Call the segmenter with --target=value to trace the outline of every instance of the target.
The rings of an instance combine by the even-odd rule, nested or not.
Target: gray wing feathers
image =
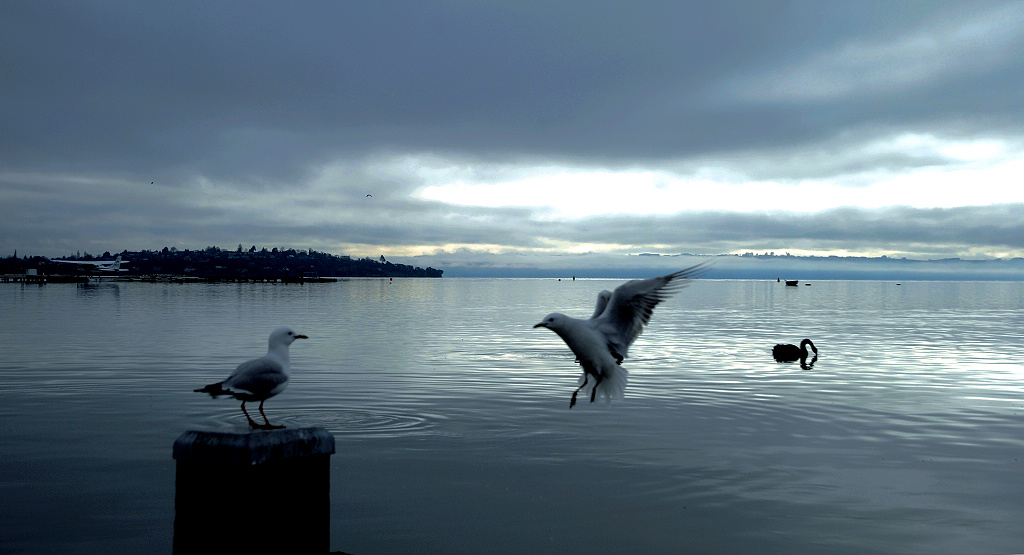
[[[594,313],[593,314],[590,319],[594,319],[598,317],[603,313],[607,306],[612,296],[612,292],[604,290],[598,294],[598,298]]]
[[[642,332],[643,328],[650,320],[654,308],[689,283],[689,279],[707,269],[707,263],[703,263],[667,275],[648,279],[630,281],[615,289],[606,309],[596,321],[597,327],[608,339],[609,348],[623,357],[627,356],[628,348]]]
[[[223,384],[224,388],[241,389],[257,395],[267,393],[288,380],[283,367],[279,362],[268,358],[259,358],[242,363]]]

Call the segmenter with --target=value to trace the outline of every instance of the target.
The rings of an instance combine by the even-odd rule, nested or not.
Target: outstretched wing
[[[592,320],[595,327],[606,336],[611,353],[626,357],[629,347],[641,333],[644,327],[649,321],[653,310],[657,305],[688,284],[689,280],[707,269],[710,264],[706,262],[667,275],[649,279],[629,281],[615,289],[607,306],[601,315]]]
[[[594,319],[600,316],[605,310],[612,296],[612,292],[604,290],[599,293],[594,313],[593,314],[590,319]]]

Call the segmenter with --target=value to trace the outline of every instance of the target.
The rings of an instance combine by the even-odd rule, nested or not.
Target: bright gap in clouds
[[[809,213],[842,207],[873,209],[891,206],[942,208],[1023,202],[1018,179],[1024,171],[1024,152],[999,140],[942,140],[931,135],[905,134],[841,150],[840,154],[767,157],[763,155],[688,163],[681,169],[612,169],[543,165],[511,165],[507,167],[467,168],[466,163],[448,165],[442,160],[424,161],[416,172],[424,184],[414,194],[417,198],[461,206],[534,208],[541,211],[543,219],[573,219],[612,214],[665,215],[688,211],[760,212],[790,212]],[[799,158],[806,156],[814,165],[837,168],[850,167],[867,168],[854,172],[837,170],[815,174],[823,177],[803,178]],[[896,155],[929,162],[894,170],[885,160]],[[774,178],[749,178],[754,173]],[[406,159],[406,168],[417,166]]]

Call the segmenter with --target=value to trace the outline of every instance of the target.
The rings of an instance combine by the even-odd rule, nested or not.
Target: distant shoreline
[[[123,251],[113,254],[106,252],[97,258],[88,254],[62,257],[58,259],[34,256],[0,258],[0,274],[24,274],[32,270],[42,275],[110,275],[140,277],[145,276],[177,276],[185,278],[232,280],[315,280],[324,277],[414,277],[443,278],[443,270],[392,263],[381,256],[379,260],[352,257],[309,250],[251,248],[247,250],[240,245],[235,251],[211,247],[201,250],[182,250],[166,247],[158,251]],[[88,265],[64,264],[60,261],[90,262],[113,261],[116,256],[123,260],[118,272],[101,272]]]
[[[591,253],[553,258],[539,255],[525,255],[489,264],[442,255],[421,258],[425,262],[444,266],[446,270],[390,262],[385,259],[355,258],[310,250],[238,248],[231,250],[209,247],[202,250],[123,251],[115,254],[68,256],[63,259],[81,261],[110,261],[120,255],[126,262],[118,276],[173,276],[206,280],[264,281],[303,278],[363,278],[440,277],[593,279],[597,278],[628,279],[657,276],[700,262],[712,262],[711,269],[700,277],[709,279],[802,280],[989,281],[1024,281],[1024,258],[980,259],[947,258],[928,260],[886,257],[798,256],[769,254],[715,255],[642,253],[637,255],[606,255]],[[30,269],[44,275],[89,275],[93,272],[54,262],[46,257],[16,255],[0,259],[0,274],[23,274]],[[415,262],[415,257],[404,260]]]
[[[574,277],[585,279],[606,278],[629,279],[661,275],[699,262],[713,261],[711,268],[701,275],[701,279],[798,280],[868,280],[925,281],[1024,281],[1024,258],[989,260],[944,259],[938,260],[920,260],[901,258],[762,256],[719,255],[715,256],[681,255],[622,256],[616,259],[579,256],[577,267],[563,266],[552,268],[543,268],[526,264],[500,267],[462,266],[453,261],[446,265],[446,276],[451,277],[561,278],[570,280]]]

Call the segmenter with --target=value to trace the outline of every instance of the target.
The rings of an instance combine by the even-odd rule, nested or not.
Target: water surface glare
[[[247,430],[237,402],[193,393],[193,389],[225,377],[239,362],[263,354],[270,330],[285,324],[310,337],[292,345],[292,380],[288,390],[265,404],[271,420],[291,427],[322,426],[335,434],[338,448],[331,463],[331,548],[358,554],[579,552],[1024,553],[1024,284],[1001,282],[919,282],[823,281],[797,288],[761,281],[700,280],[655,310],[651,325],[629,351],[629,386],[622,402],[568,405],[581,371],[557,335],[531,326],[551,311],[589,317],[598,291],[616,287],[622,280],[478,279],[349,280],[330,284],[155,284],[103,282],[85,286],[0,284],[0,553],[128,553],[170,551],[174,514],[173,442],[184,430]],[[774,343],[797,343],[808,336],[821,352],[812,368],[773,362],[770,352]]]

